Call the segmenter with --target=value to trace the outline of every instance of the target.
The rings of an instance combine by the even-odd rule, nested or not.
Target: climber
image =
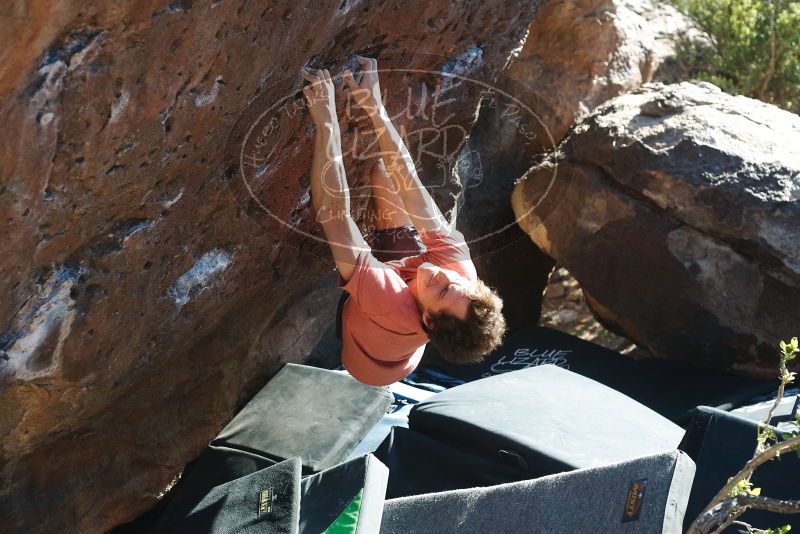
[[[477,362],[500,343],[505,330],[501,298],[478,278],[463,235],[450,226],[420,180],[408,151],[382,103],[376,59],[357,57],[361,68],[356,75],[346,69],[343,77],[356,104],[369,116],[375,129],[380,153],[370,172],[371,195],[367,219],[373,227],[365,240],[351,216],[348,186],[342,159],[340,132],[336,110],[334,85],[327,70],[303,71],[302,76],[310,83],[303,90],[311,118],[316,128],[311,175],[311,193],[317,219],[322,226],[340,276],[340,285],[349,295],[341,310],[342,363],[352,376],[366,384],[386,385],[405,378],[419,363],[426,343],[430,340],[446,360],[461,363]]]

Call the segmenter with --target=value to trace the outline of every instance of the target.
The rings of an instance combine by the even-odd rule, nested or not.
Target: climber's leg
[[[367,220],[370,227],[366,240],[372,249],[373,256],[380,261],[399,260],[406,257],[419,255],[424,249],[411,220],[406,212],[404,204],[385,168],[383,161],[379,159],[373,167],[370,174],[370,181],[372,193],[368,207]]]
[[[381,230],[413,226],[406,212],[404,204],[391,179],[388,175],[382,159],[378,158],[370,171],[371,198],[368,205],[367,220],[372,230]]]

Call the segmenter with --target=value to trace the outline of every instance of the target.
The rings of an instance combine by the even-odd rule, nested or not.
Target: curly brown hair
[[[466,293],[470,300],[466,321],[447,313],[430,314],[428,324],[422,326],[433,344],[445,360],[457,363],[474,363],[480,361],[500,344],[506,331],[506,324],[502,312],[502,299],[488,286],[478,279]]]

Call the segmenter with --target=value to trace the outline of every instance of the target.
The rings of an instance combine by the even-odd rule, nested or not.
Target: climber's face
[[[423,314],[423,321],[428,325],[428,317],[433,314],[446,313],[466,321],[470,299],[467,292],[472,282],[455,271],[442,268],[426,262],[418,267],[416,281],[415,279],[417,299]]]

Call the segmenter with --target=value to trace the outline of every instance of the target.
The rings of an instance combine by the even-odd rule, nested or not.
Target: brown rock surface
[[[651,80],[657,60],[654,51],[654,41],[645,20],[632,9],[638,0],[576,0],[560,1],[552,0],[541,7],[520,55],[509,65],[508,76],[529,86],[534,96],[544,100],[548,107],[540,106],[534,99],[529,100],[535,113],[546,127],[551,138],[557,142],[561,140],[569,127],[580,117],[607,100]],[[546,136],[528,146],[529,153],[538,153],[552,148],[552,141]]]
[[[539,8],[524,45],[505,71],[499,87],[517,99],[513,107],[485,101],[462,158],[471,169],[480,166],[483,173],[481,187],[466,190],[464,197],[464,217],[459,217],[459,226],[470,239],[490,235],[473,246],[478,273],[491,284],[497,286],[506,303],[507,315],[512,325],[537,321],[541,308],[542,294],[554,262],[529,242],[513,223],[514,215],[508,203],[515,181],[547,151],[552,150],[578,118],[609,99],[649,81],[660,64],[675,55],[671,37],[684,29],[685,19],[673,8],[648,0],[547,0]]]
[[[644,19],[647,31],[652,35],[654,44],[655,70],[650,81],[658,81],[666,84],[687,81],[691,77],[687,67],[680,61],[679,52],[682,41],[709,43],[709,38],[697,25],[692,19],[680,12],[669,2],[654,0],[628,0],[629,8]]]
[[[520,99],[528,105],[548,132],[533,142],[522,143],[527,157],[552,149],[553,141],[559,142],[575,122],[607,100],[657,78],[665,83],[685,80],[689,76],[674,63],[678,41],[683,38],[702,39],[703,35],[686,16],[667,3],[656,0],[553,0],[544,3],[537,13],[524,45],[507,69],[507,76],[526,85],[530,91]],[[515,138],[514,144],[520,144],[520,139]]]
[[[507,109],[485,108],[475,129],[476,138],[480,135],[482,143],[492,148],[492,154],[503,155],[505,164],[525,171],[537,156],[552,149],[563,137],[576,120],[607,100],[650,80],[660,59],[655,52],[656,44],[647,20],[641,14],[650,3],[645,0],[548,0],[539,8],[524,45],[505,71],[506,76],[516,83],[508,88],[529,111],[520,115],[521,125],[511,119]],[[526,137],[519,132],[523,126],[536,135]],[[659,20],[654,14],[654,24]]]
[[[800,331],[800,255],[800,117],[752,99],[727,95],[711,84],[686,82],[673,85],[652,84],[608,102],[578,124],[559,148],[559,153],[531,170],[516,188],[511,201],[524,229],[541,249],[559,260],[580,283],[588,305],[603,324],[657,356],[694,362],[702,365],[774,372],[777,344]]]
[[[0,268],[0,511],[5,532],[101,532],[142,512],[243,403],[283,362],[304,360],[332,313],[332,288],[310,290],[333,265],[308,208],[308,170],[311,146],[306,113],[293,107],[302,82],[297,74],[300,66],[327,66],[337,73],[354,53],[379,54],[383,67],[467,73],[478,78],[503,65],[530,22],[536,2],[369,2],[354,0],[315,2],[144,0],[120,3],[34,0],[14,3],[0,15],[0,112],[5,130],[0,143],[0,231],[4,237]],[[390,109],[401,111],[406,88],[430,93],[450,83],[439,75],[405,71],[385,75]],[[458,142],[472,123],[477,98],[474,89],[453,87],[452,102],[441,105]],[[450,208],[460,187],[449,172],[454,164],[420,160],[426,181],[442,181],[436,195]],[[288,95],[266,148],[249,128],[269,124],[268,108]],[[443,154],[456,149],[422,135],[411,143]],[[346,163],[352,183],[357,183],[367,164],[348,153]],[[356,115],[342,125],[350,145],[354,144]],[[425,132],[423,119],[399,119]],[[286,225],[265,215],[264,208],[271,210]],[[430,115],[431,100],[421,106]],[[243,175],[254,194],[245,190]]]

